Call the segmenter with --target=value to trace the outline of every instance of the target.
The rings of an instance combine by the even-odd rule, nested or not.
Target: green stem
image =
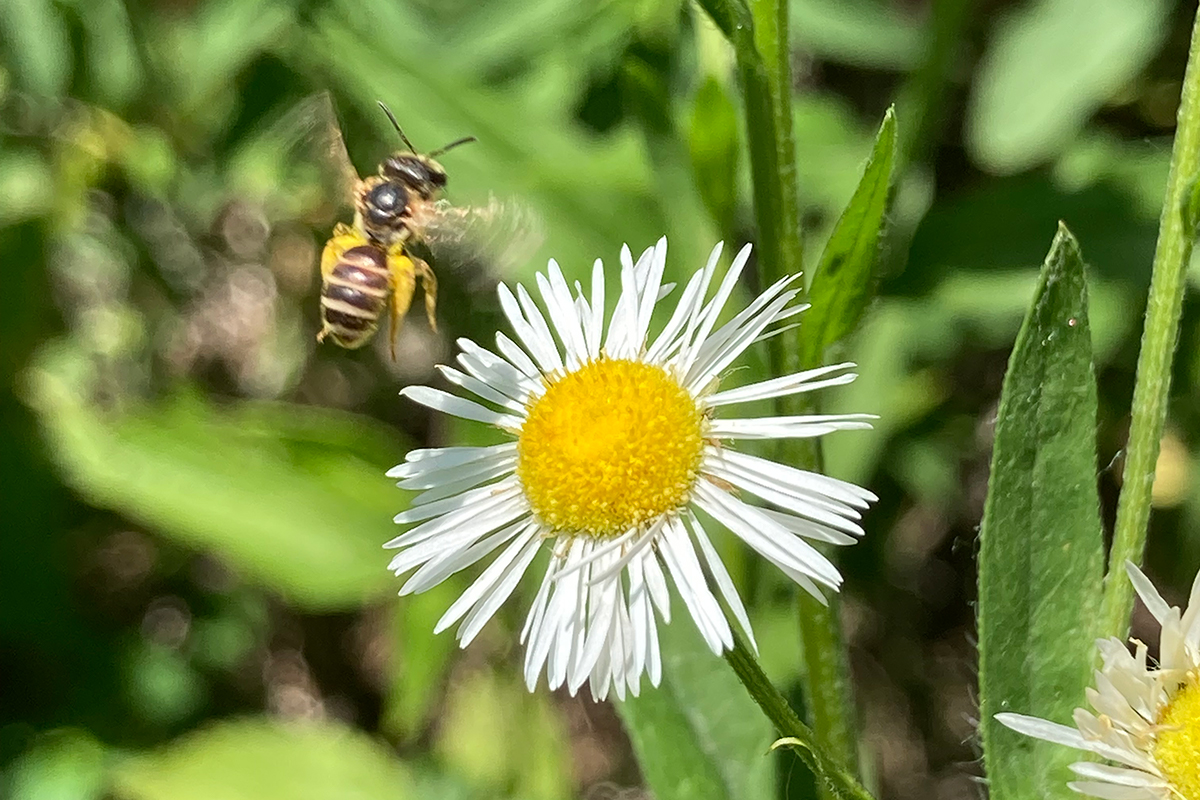
[[[1194,195],[1200,173],[1200,14],[1192,35],[1155,255],[1132,402],[1130,430],[1123,479],[1101,612],[1101,634],[1122,637],[1127,633],[1134,592],[1123,570],[1126,560],[1140,565],[1144,551],[1156,464],[1166,416],[1173,358],[1177,343],[1186,273],[1196,232],[1197,204]]]
[[[733,45],[744,102],[758,240],[757,255],[761,272],[769,281],[786,274],[796,274],[802,267],[794,147],[791,131],[790,85],[787,94],[786,113],[777,109],[775,85],[783,81],[790,82],[786,43],[786,6],[770,16],[774,21],[769,39],[785,46],[769,69],[758,49],[755,32],[755,20],[744,0],[699,0],[700,4]],[[779,1],[769,0],[773,7]]]
[[[803,685],[809,704],[812,724],[825,749],[857,773],[859,767],[854,705],[852,699],[847,658],[837,614],[838,597],[829,598],[830,606],[823,605],[806,593],[801,593],[798,601],[804,665]]]
[[[725,657],[751,696],[770,720],[781,738],[780,744],[789,744],[818,778],[827,794],[840,800],[872,800],[872,796],[840,762],[823,750],[813,730],[806,726],[762,670],[742,635],[735,629],[734,648],[725,652]]]
[[[759,279],[764,286],[801,270],[803,261],[799,222],[799,206],[792,121],[791,83],[788,8],[786,0],[754,0],[753,15],[744,0],[699,0],[734,47],[744,100],[758,234]],[[801,601],[801,632],[805,662],[803,684],[815,728],[816,741],[840,763],[857,766],[855,719],[835,603],[828,607]],[[770,350],[771,366],[776,375],[798,370],[797,332],[774,337]],[[820,451],[810,439],[787,442],[782,459],[803,469],[819,469]],[[776,406],[780,415],[795,415],[812,411],[807,394],[781,399]]]
[[[777,170],[772,181],[778,185],[779,202],[777,219],[781,249],[778,262],[761,265],[760,271],[765,283],[772,283],[781,277],[799,274],[803,268],[797,172],[793,128],[792,85],[790,54],[788,4],[786,0],[753,0],[754,38],[765,68],[772,104],[772,114]]]

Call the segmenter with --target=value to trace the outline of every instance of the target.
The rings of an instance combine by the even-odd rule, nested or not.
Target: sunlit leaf
[[[1098,108],[1131,83],[1154,55],[1167,30],[1168,16],[1174,5],[1166,0],[1038,0],[1018,6],[998,25],[975,79],[967,121],[967,143],[977,161],[994,172],[1011,173],[1032,166],[1059,152]]]
[[[109,753],[101,744],[84,732],[64,729],[43,735],[0,775],[0,795],[13,800],[98,800],[103,796]]]
[[[331,722],[284,722],[252,718],[220,723],[185,736],[153,752],[129,758],[114,769],[113,782],[117,796],[131,800],[325,800],[335,797],[350,800],[397,800],[414,797],[408,772],[382,744],[356,730]]]
[[[33,375],[30,401],[39,413],[53,451],[68,481],[94,504],[120,512],[181,543],[218,553],[245,577],[279,591],[297,605],[317,609],[348,608],[378,597],[392,585],[382,544],[397,533],[390,518],[402,508],[403,496],[382,473],[400,459],[400,449],[392,433],[365,420],[320,409],[276,404],[239,403],[221,409],[186,394],[170,402],[120,413],[106,413],[83,399],[86,369],[69,353],[47,357]]]
[[[1073,236],[1061,225],[1044,265],[1037,290],[1011,355],[997,418],[989,486],[980,533],[979,571],[980,721],[990,793],[995,800],[1070,797],[1068,766],[1078,755],[1067,748],[1022,736],[1001,726],[992,716],[1001,711],[1031,714],[1069,724],[1073,709],[1083,703],[1094,656],[1093,640],[1103,575],[1103,541],[1096,481],[1096,431],[1097,393],[1093,367],[1083,261]]]

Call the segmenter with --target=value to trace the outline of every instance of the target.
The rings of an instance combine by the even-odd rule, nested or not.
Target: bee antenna
[[[381,101],[377,101],[379,106],[387,116],[396,131],[402,140],[411,152],[416,152],[415,148],[405,135],[400,126],[396,118],[389,108]]]
[[[435,158],[458,146],[469,143],[478,141],[476,136],[466,136],[450,143],[428,154],[430,158]]]

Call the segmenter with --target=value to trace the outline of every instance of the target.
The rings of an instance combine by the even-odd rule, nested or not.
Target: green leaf
[[[772,759],[766,754],[774,736],[769,724],[725,661],[708,650],[689,619],[678,615],[672,624],[660,626],[663,658],[663,684],[656,690],[644,682],[640,697],[628,698],[617,706],[637,755],[642,773],[657,800],[753,800],[773,796]]]
[[[251,718],[218,724],[185,736],[152,753],[132,757],[114,769],[113,784],[115,795],[132,800],[324,800],[336,797],[357,800],[397,800],[414,796],[408,772],[382,745],[354,729],[329,722],[288,723]]]
[[[827,349],[852,332],[856,327],[873,295],[876,282],[873,272],[878,256],[880,236],[885,219],[893,173],[897,139],[894,109],[888,109],[857,188],[837,223],[826,245],[809,290],[809,299],[813,307],[804,317],[804,334],[801,339],[801,366],[812,367],[822,362]]]
[[[997,712],[1018,712],[1070,724],[1073,709],[1083,703],[1094,656],[1093,642],[1103,575],[1103,541],[1096,482],[1096,435],[1097,391],[1093,368],[1083,261],[1074,238],[1061,223],[1010,359],[997,419],[988,493],[980,532],[979,597],[981,723],[986,770],[993,800],[1070,797],[1068,764],[1078,759],[1075,751],[1011,732],[993,719]]]
[[[127,9],[120,0],[89,0],[78,5],[84,36],[85,62],[91,83],[95,86],[98,97],[109,107],[121,107],[133,100],[142,85],[144,77]]]
[[[6,774],[0,777],[0,796],[16,800],[100,800],[104,795],[108,751],[88,734],[80,730],[62,729],[40,736],[34,745],[6,769]]]
[[[72,54],[67,30],[61,14],[50,0],[5,0],[0,6],[0,53],[4,53],[4,62],[15,71],[18,85],[36,95],[57,96],[64,92],[70,79]]]
[[[397,598],[392,608],[393,651],[390,658],[389,681],[385,695],[381,727],[388,735],[404,740],[414,740],[421,732],[427,716],[441,698],[441,686],[453,657],[458,650],[458,641],[449,633],[435,634],[434,629],[438,620],[466,588],[457,575],[451,577],[423,593]]]
[[[974,157],[988,169],[1002,173],[1017,172],[1053,156],[1071,141],[1092,114],[1135,79],[1157,51],[1168,29],[1168,17],[1175,4],[1162,0],[1040,0],[1020,6],[997,26],[993,40],[980,66],[973,89],[967,121],[966,141]]]
[[[382,473],[401,459],[401,449],[390,429],[350,415],[285,404],[242,402],[219,408],[189,395],[122,413],[107,412],[83,400],[92,384],[84,359],[68,350],[42,357],[30,380],[29,400],[39,414],[54,454],[69,483],[96,506],[116,510],[187,546],[215,551],[245,577],[279,591],[295,605],[316,610],[351,608],[379,597],[392,584],[381,545],[397,533],[390,518],[404,507],[404,497]]]

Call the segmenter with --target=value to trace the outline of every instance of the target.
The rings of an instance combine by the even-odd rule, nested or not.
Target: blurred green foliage
[[[680,774],[679,748],[705,753],[716,797],[811,796],[791,753],[765,754],[765,732],[729,721],[745,714],[715,659],[688,673],[686,643],[671,649],[665,689],[626,708],[627,715],[669,706],[662,741],[629,740],[611,707],[522,687],[517,600],[464,652],[431,630],[457,585],[396,601],[381,549],[406,498],[382,476],[408,447],[481,438],[487,431],[434,422],[395,395],[404,383],[427,380],[463,334],[484,342],[500,322],[491,285],[524,277],[553,255],[570,277],[668,234],[675,278],[694,270],[717,239],[754,240],[742,114],[729,46],[699,9],[671,0],[452,0],[5,0],[0,3],[0,251],[6,303],[0,318],[0,793],[19,798],[330,797],[633,797]],[[1099,397],[1102,514],[1110,521],[1132,371],[1193,4],[1166,0],[851,0],[792,0],[793,114],[807,264],[814,264],[857,184],[885,110],[895,102],[900,134],[878,294],[859,331],[827,355],[859,361],[861,380],[823,398],[824,409],[879,413],[877,432],[829,439],[827,467],[879,493],[864,543],[839,554],[848,579],[844,612],[869,767],[884,798],[975,798],[974,553],[1002,373],[1056,221],[1066,220],[1086,252]],[[336,100],[352,157],[363,172],[398,143],[374,102],[386,101],[421,148],[473,133],[481,141],[445,157],[454,202],[516,197],[540,213],[548,237],[536,257],[500,274],[483,264],[443,270],[438,335],[414,315],[403,330],[396,364],[380,346],[353,352],[317,345],[316,254],[341,210],[303,146],[278,125],[306,96],[328,90]],[[1200,417],[1187,401],[1200,387],[1200,317],[1189,295],[1151,546],[1150,568],[1159,585],[1183,585],[1200,563],[1200,494],[1194,489]],[[792,596],[779,578],[724,541],[722,553],[749,600],[766,667],[780,686],[797,687],[801,662]],[[685,615],[670,630],[687,642]]]

